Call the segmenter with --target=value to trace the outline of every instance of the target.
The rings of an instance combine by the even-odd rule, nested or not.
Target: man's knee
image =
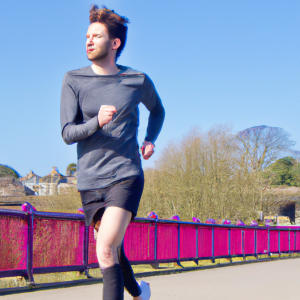
[[[117,248],[113,246],[109,245],[100,245],[97,249],[97,254],[100,266],[105,268],[106,267],[112,266],[115,262],[117,255]]]

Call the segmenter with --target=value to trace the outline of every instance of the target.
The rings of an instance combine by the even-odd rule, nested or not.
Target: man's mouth
[[[89,53],[95,50],[91,48],[88,48],[87,51],[87,53]]]

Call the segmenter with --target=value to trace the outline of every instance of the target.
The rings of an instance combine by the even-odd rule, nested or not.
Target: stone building
[[[25,176],[20,178],[21,183],[25,186],[32,190],[34,192],[36,192],[34,187],[39,184],[39,179],[42,177],[37,175],[32,171],[31,171]]]
[[[35,189],[38,190],[38,194],[42,196],[43,195],[53,195],[58,194],[58,185],[62,183],[66,183],[68,182],[67,177],[59,173],[58,169],[55,167],[53,167],[51,172],[47,175],[39,179],[39,184],[35,186]]]
[[[76,187],[77,182],[77,178],[73,176],[65,176],[59,172],[57,168],[53,167],[51,173],[43,177],[39,178],[39,183],[37,184],[33,187],[37,194],[42,196],[46,195],[67,194],[78,189]]]

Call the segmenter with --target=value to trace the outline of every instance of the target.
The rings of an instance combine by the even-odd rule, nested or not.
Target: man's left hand
[[[155,146],[152,143],[148,141],[144,141],[141,148],[143,158],[146,160],[147,160],[153,155]]]

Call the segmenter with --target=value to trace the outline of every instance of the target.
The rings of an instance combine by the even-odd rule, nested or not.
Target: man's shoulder
[[[131,75],[139,75],[146,76],[146,74],[145,73],[131,68],[127,66],[122,66],[118,65],[118,66],[121,70],[123,69],[124,71],[120,74]]]
[[[91,72],[91,67],[89,66],[87,66],[82,68],[69,71],[65,74],[67,74],[72,77],[75,76],[82,76],[89,75]]]

